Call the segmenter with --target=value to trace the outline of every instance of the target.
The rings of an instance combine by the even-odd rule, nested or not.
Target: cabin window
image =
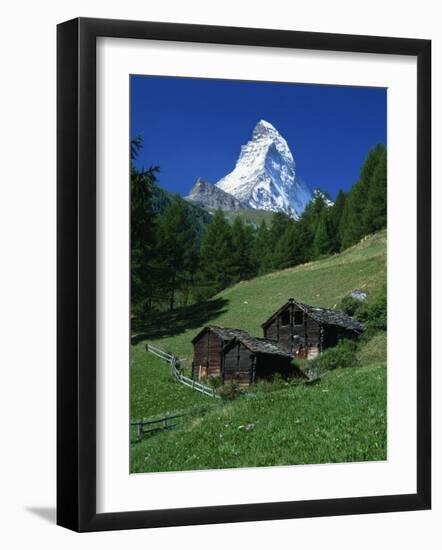
[[[294,313],[294,324],[297,325],[302,325],[303,323],[303,311],[301,310],[296,310]]]
[[[282,326],[286,326],[290,324],[290,311],[288,310],[286,310],[282,313],[281,318],[281,324]]]

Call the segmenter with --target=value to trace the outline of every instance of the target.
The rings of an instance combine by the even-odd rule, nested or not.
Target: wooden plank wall
[[[293,346],[293,336],[299,336],[303,341],[304,345],[308,351],[307,355],[308,359],[317,356],[320,350],[320,324],[304,313],[304,323],[301,325],[294,325],[294,311],[302,311],[299,307],[294,304],[287,305],[290,311],[290,323],[287,325],[282,325],[282,321],[283,311],[264,329],[264,337],[276,341],[285,349],[290,352],[296,351]]]
[[[208,376],[221,376],[221,350],[223,345],[223,341],[215,334],[209,331],[209,340],[207,348],[208,366]]]
[[[223,373],[224,381],[235,380],[241,386],[247,386],[250,384],[252,376],[252,353],[240,343],[238,343],[224,352]]]
[[[219,376],[221,373],[221,350],[224,342],[215,334],[210,331],[208,331],[198,339],[194,344],[194,353],[192,367],[192,377],[196,380],[199,376],[200,370],[200,366],[202,367],[201,372],[208,376]]]

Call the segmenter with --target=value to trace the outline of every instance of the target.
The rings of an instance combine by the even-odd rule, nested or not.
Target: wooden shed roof
[[[196,342],[200,337],[208,331],[215,333],[220,339],[224,341],[224,347],[228,347],[237,342],[241,343],[253,353],[259,353],[263,354],[283,356],[284,357],[291,358],[294,356],[272,341],[261,338],[254,337],[245,331],[240,329],[220,327],[215,325],[208,325],[193,338],[192,343]]]
[[[214,325],[206,325],[192,340],[192,344],[198,340],[208,331],[212,332],[225,342],[228,342],[239,336],[248,336],[248,333],[239,329],[222,327]]]
[[[274,355],[289,358],[293,358],[293,354],[290,353],[273,342],[262,338],[257,338],[247,335],[247,337],[238,337],[225,345],[224,350],[229,348],[237,342],[241,343],[248,349],[253,353],[258,354]]]
[[[322,308],[309,305],[297,301],[293,299],[289,299],[289,300],[261,325],[265,327],[271,322],[288,307],[292,304],[296,305],[308,315],[319,323],[323,324],[339,326],[357,333],[362,333],[366,328],[360,323],[345,313],[339,310]]]

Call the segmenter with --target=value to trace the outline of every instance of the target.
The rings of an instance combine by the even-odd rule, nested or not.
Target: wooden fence
[[[170,421],[187,415],[189,413],[184,413],[175,415],[168,416],[153,420],[145,421],[131,422],[131,426],[136,427],[137,437],[140,439],[142,435],[155,432],[169,429],[177,425],[179,422],[170,422]],[[148,428],[144,427],[148,426]]]
[[[179,382],[197,391],[213,398],[219,397],[214,389],[188,377],[182,374],[177,367],[177,363],[178,361],[176,357],[151,344],[146,344],[146,351],[152,353],[158,357],[169,363],[171,370],[171,375]]]
[[[172,355],[151,344],[147,344],[146,347],[146,351],[150,352],[151,353],[164,360],[170,364],[175,357]]]

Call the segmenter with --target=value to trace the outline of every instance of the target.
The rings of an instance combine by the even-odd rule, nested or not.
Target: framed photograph
[[[81,18],[58,25],[58,502],[57,523],[77,532],[430,509],[431,504],[430,233],[431,44],[429,40]]]

